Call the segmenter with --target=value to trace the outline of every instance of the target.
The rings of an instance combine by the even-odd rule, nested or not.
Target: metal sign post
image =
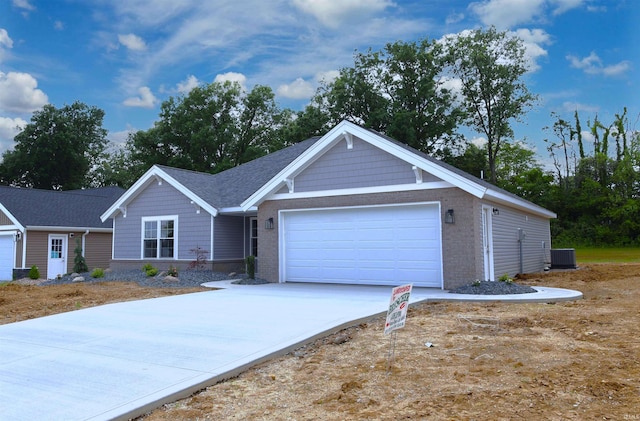
[[[412,284],[405,285],[393,288],[391,296],[390,303],[385,323],[384,335],[391,334],[390,341],[390,346],[388,356],[388,371],[390,370],[395,358],[395,350],[397,334],[396,330],[404,327],[412,288]]]

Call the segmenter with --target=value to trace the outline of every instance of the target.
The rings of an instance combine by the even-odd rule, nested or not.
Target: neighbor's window
[[[146,218],[143,221],[144,225],[143,242],[143,258],[175,258],[174,236],[175,230],[175,219],[161,218],[156,219]]]

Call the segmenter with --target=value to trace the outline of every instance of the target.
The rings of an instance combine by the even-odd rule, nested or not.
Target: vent
[[[551,249],[551,269],[576,269],[576,258],[575,249]]]

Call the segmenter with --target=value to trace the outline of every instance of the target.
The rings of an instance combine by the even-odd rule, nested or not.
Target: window
[[[159,217],[155,218],[143,218],[143,258],[175,258],[175,229],[177,217]]]
[[[250,218],[250,255],[257,257],[258,249],[258,225],[257,218]]]

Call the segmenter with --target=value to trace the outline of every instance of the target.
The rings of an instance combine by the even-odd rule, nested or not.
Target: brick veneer
[[[483,278],[481,202],[458,188],[441,189],[359,195],[339,196],[271,201],[266,201],[258,207],[258,241],[259,255],[258,276],[271,282],[279,282],[279,228],[278,212],[282,210],[353,206],[426,202],[440,202],[441,208],[443,247],[442,246],[444,288],[449,289]],[[444,224],[444,214],[447,209],[455,209],[455,224]],[[266,230],[264,221],[269,218],[274,218],[274,230]]]

